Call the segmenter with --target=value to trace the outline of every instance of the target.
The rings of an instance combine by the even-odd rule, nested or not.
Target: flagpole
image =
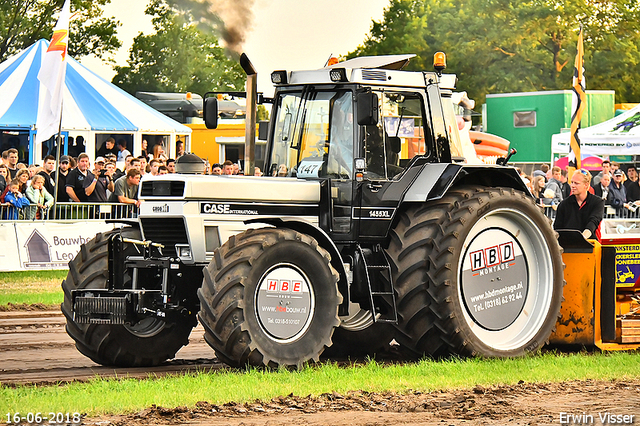
[[[60,103],[61,111],[59,123],[57,137],[53,140],[59,142],[56,151],[56,156],[55,161],[56,167],[55,172],[54,199],[54,215],[53,219],[58,219],[58,210],[59,210],[57,205],[58,201],[58,194],[60,171],[60,153],[63,147],[63,141],[61,133],[62,123],[62,118],[63,98]]]

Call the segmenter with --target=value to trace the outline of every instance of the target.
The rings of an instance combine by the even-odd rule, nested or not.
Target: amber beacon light
[[[436,52],[434,55],[433,64],[434,68],[438,73],[439,75],[446,67],[446,54],[443,52]]]

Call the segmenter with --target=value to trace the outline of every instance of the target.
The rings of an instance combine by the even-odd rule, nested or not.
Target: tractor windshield
[[[326,91],[304,90],[305,91],[280,93],[277,99],[273,145],[269,158],[266,163],[268,174],[272,176],[295,176],[308,178],[317,177],[329,177],[349,179],[352,172],[354,140],[353,109],[352,95],[351,91]]]

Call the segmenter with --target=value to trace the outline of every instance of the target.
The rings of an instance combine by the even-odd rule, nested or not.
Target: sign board
[[[114,225],[101,222],[76,222],[72,223],[50,222],[23,222],[3,223],[0,227],[0,240],[3,244],[3,249],[1,255],[0,271],[67,269],[68,262],[73,259],[80,250],[81,245],[93,238],[98,232],[105,232],[114,228]]]
[[[640,283],[640,245],[636,244],[628,244],[615,246],[616,253],[615,258],[616,286],[624,288],[633,288]]]

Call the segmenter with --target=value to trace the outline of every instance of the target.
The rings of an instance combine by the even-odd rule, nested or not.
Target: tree
[[[115,68],[117,73],[112,82],[133,95],[137,91],[174,92],[182,92],[189,91],[202,94],[208,91],[235,91],[244,89],[245,75],[238,63],[227,58],[215,35],[204,33],[197,28],[187,13],[179,13],[163,0],[153,0],[145,12],[153,16],[152,21],[156,33],[149,35],[139,34],[135,39],[129,55],[128,66]]]
[[[370,54],[393,54],[411,52],[419,55],[410,65],[411,69],[430,70],[432,54],[438,51],[446,51],[448,58],[448,71],[459,75],[459,89],[466,90],[480,105],[488,93],[570,89],[578,34],[581,24],[585,32],[585,66],[588,89],[615,90],[618,102],[626,102],[640,99],[640,88],[633,81],[638,72],[640,60],[640,4],[634,0],[575,0],[569,1],[545,0],[392,0],[381,22],[373,22],[370,33],[362,45],[347,56],[351,57]]]
[[[65,0],[11,0],[0,2],[0,61],[27,47],[42,38],[49,40],[52,35],[52,29]],[[91,54],[101,57],[107,54],[115,52],[122,44],[116,37],[117,27],[120,23],[112,18],[102,18],[102,7],[112,0],[73,0],[71,4],[71,12],[76,14],[70,24],[70,37],[68,49],[70,56],[77,58]]]

